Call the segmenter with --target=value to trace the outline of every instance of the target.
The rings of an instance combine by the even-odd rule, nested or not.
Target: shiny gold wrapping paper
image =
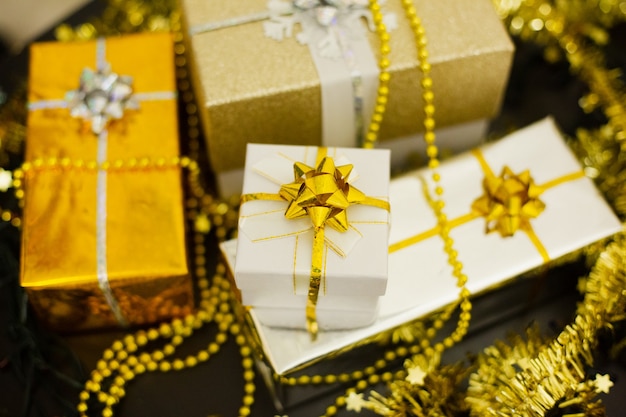
[[[106,258],[109,283],[126,319],[132,324],[142,324],[192,312],[193,299],[187,264],[181,173],[179,168],[108,170],[106,196]],[[25,199],[22,247],[21,283],[29,293],[31,301],[43,320],[59,330],[74,330],[117,325],[98,285],[97,274],[96,217],[96,170],[65,170],[44,168],[27,172],[25,180]],[[139,102],[140,109],[127,112],[123,118],[108,124],[108,161],[147,157],[153,159],[161,157],[170,158],[179,155],[176,99]],[[106,58],[115,73],[132,76],[134,93],[176,92],[171,34],[151,34],[113,38],[106,40]],[[31,49],[28,101],[62,99],[67,91],[77,89],[82,68],[96,68],[96,42],[78,43],[50,43],[34,44]],[[98,138],[77,119],[72,118],[66,108],[30,110],[28,117],[26,162],[54,157],[88,161],[96,160]]]
[[[291,37],[279,42],[265,37],[261,21],[194,35],[186,38],[192,74],[207,138],[209,155],[214,171],[221,172],[243,167],[246,142],[287,144],[321,145],[321,104],[319,79],[308,49]],[[438,125],[442,127],[494,116],[499,109],[511,63],[513,46],[489,0],[460,1],[456,0],[415,0],[416,6],[425,27],[428,40]],[[391,33],[389,100],[380,136],[381,140],[397,138],[421,132],[422,111],[420,77],[414,39],[399,0],[388,0],[382,8],[384,12],[395,12],[400,26]],[[265,11],[267,0],[214,1],[194,0],[180,0],[187,27]],[[379,43],[376,34],[369,33],[371,47],[377,57]]]

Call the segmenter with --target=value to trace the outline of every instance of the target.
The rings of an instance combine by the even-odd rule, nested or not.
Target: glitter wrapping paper
[[[209,155],[213,169],[219,173],[243,167],[246,142],[309,145],[319,145],[321,140],[321,113],[320,82],[308,48],[289,38],[278,41],[265,37],[261,21],[187,36],[188,55],[203,126],[206,132]],[[435,94],[438,124],[442,128],[491,117],[497,113],[508,77],[513,51],[513,46],[489,0],[466,2],[447,0],[434,3],[420,0],[415,3],[427,33]],[[420,76],[413,36],[399,1],[387,1],[383,6],[383,12],[393,12],[397,17],[399,27],[390,33],[391,39],[389,99],[380,134],[381,141],[409,136],[421,131],[422,113]],[[208,22],[218,22],[267,10],[265,0],[247,0],[235,2],[209,2],[197,0],[181,0],[182,10],[188,28]],[[375,56],[379,43],[375,33],[367,33],[369,41]]]
[[[389,279],[386,294],[381,297],[377,321],[368,327],[344,331],[322,331],[313,343],[304,331],[273,328],[262,324],[259,317],[265,313],[262,308],[246,309],[246,319],[253,339],[259,346],[258,352],[266,371],[271,375],[289,376],[332,358],[350,361],[352,348],[377,338],[384,332],[436,312],[458,299],[458,291],[439,238],[434,234],[389,254]],[[552,261],[620,231],[622,225],[590,180],[582,175],[550,187],[540,197],[546,205],[544,212],[531,222],[535,233]],[[526,234],[519,232],[512,237],[503,238],[497,233],[485,234],[485,219],[480,217],[452,227],[451,234],[468,279],[467,287],[474,296],[501,287],[518,275],[541,266],[546,262]],[[580,165],[563,140],[552,119],[545,119],[483,148],[481,153],[495,174],[506,164],[515,172],[528,169],[537,184],[543,184],[581,170]],[[421,170],[392,180],[390,187],[391,218],[390,247],[435,228],[436,220],[424,197],[420,176],[429,177],[428,171]],[[452,222],[469,212],[473,201],[482,195],[483,170],[474,155],[467,153],[445,162],[440,168],[448,218]],[[231,242],[226,242],[222,251],[231,262],[234,254],[227,249]]]
[[[114,326],[118,324],[98,284],[99,252],[97,232],[97,183],[100,170],[45,168],[26,172],[21,281],[34,307],[45,323],[59,330],[77,330]],[[183,214],[183,198],[180,166],[111,170],[106,173],[105,261],[110,288],[129,324],[143,324],[190,313],[193,306],[192,288],[188,273]],[[108,138],[106,161],[172,158],[179,155],[172,38],[170,34],[146,34],[106,39],[104,43],[105,58],[114,73],[133,76],[133,94],[164,92],[171,98],[140,101],[138,110],[127,112],[122,119],[113,121],[107,126]],[[80,120],[71,117],[67,108],[30,109],[28,117],[26,161],[57,159],[96,161],[98,138]],[[32,45],[28,99],[30,103],[46,100],[62,100],[67,92],[76,89],[83,68],[96,68],[96,41],[69,43],[41,43]]]
[[[274,313],[265,314],[264,323],[276,326],[305,328],[305,307],[311,271],[311,254],[313,246],[313,232],[309,218],[287,219],[284,214],[288,204],[284,201],[266,201],[254,200],[243,204],[240,211],[238,255],[235,271],[235,279],[243,300],[248,305],[270,308]],[[322,266],[323,271],[317,310],[321,329],[351,328],[369,324],[374,320],[380,295],[384,294],[387,282],[387,246],[389,230],[389,212],[382,208],[356,204],[346,208],[349,230],[343,233],[326,226],[326,248]],[[277,193],[281,184],[293,182],[293,165],[297,160],[314,168],[319,147],[249,144],[243,193]],[[389,152],[385,150],[369,150],[349,148],[327,148],[327,155],[334,158],[336,165],[353,164],[349,184],[370,197],[388,201],[389,172]],[[329,247],[337,247],[346,255],[340,256]],[[285,315],[283,308],[293,308],[294,314]]]

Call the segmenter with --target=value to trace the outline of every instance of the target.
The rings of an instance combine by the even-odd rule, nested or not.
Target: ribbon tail
[[[324,226],[315,228],[314,232],[311,269],[306,310],[306,319],[307,329],[310,334],[313,341],[316,340],[319,329],[317,318],[316,309],[320,286],[321,282],[325,234]]]
[[[544,263],[548,263],[551,259],[547,250],[539,238],[534,231],[533,227],[529,225],[522,229],[526,234],[537,250],[542,258]]]

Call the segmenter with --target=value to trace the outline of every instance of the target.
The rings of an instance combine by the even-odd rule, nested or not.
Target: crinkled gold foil
[[[214,170],[220,172],[243,167],[246,146],[247,142],[312,145],[321,145],[321,104],[319,80],[307,47],[290,38],[279,42],[265,37],[261,21],[194,35],[187,38],[191,68],[200,105],[203,109],[200,113],[206,133],[210,160]],[[446,126],[494,116],[500,107],[511,63],[513,46],[490,1],[484,0],[467,1],[441,0],[434,2],[420,0],[415,2],[428,38],[438,126]],[[400,26],[391,33],[389,101],[380,134],[381,141],[421,132],[422,126],[421,76],[418,69],[415,42],[399,0],[389,0],[383,6],[384,12],[395,12]],[[215,1],[181,0],[187,27],[266,11],[266,0]],[[369,33],[373,52],[378,55],[379,42],[375,33]]]
[[[193,297],[186,256],[182,185],[180,168],[111,170],[107,171],[106,208],[106,257],[108,281],[125,317],[133,324],[141,324],[191,312]],[[26,173],[22,247],[21,282],[44,321],[59,329],[72,330],[116,325],[116,321],[98,287],[96,232],[96,170],[42,168]],[[139,109],[108,125],[108,162],[137,158],[170,158],[179,155],[176,100],[141,101]],[[106,58],[116,73],[133,76],[133,86],[136,93],[175,91],[172,38],[170,34],[151,34],[109,39],[106,43]],[[30,110],[28,118],[26,161],[52,158],[91,161],[96,159],[98,138],[78,120],[71,118],[66,108]],[[83,67],[96,68],[96,42],[34,44],[31,50],[29,101],[63,99],[65,92],[76,88]]]

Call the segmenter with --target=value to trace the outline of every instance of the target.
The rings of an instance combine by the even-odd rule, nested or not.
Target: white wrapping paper
[[[263,310],[254,308],[249,312],[263,346],[266,357],[277,374],[282,374],[386,330],[425,316],[455,301],[458,296],[458,291],[439,238],[435,236],[389,254],[389,281],[386,294],[381,297],[378,317],[372,325],[355,330],[321,332],[314,343],[305,331],[284,330],[264,326],[259,320]],[[547,207],[539,217],[531,221],[533,229],[551,259],[556,259],[621,230],[621,224],[589,178],[582,177],[550,187],[540,197]],[[503,238],[497,233],[485,235],[485,219],[477,218],[452,229],[451,234],[468,279],[467,288],[475,295],[505,282],[513,277],[543,264],[544,260],[526,234],[518,231],[513,237]],[[563,140],[552,119],[545,119],[482,148],[482,156],[497,175],[505,164],[516,173],[528,169],[538,185],[581,170],[578,162]],[[411,175],[393,180],[390,189],[392,213],[391,245],[433,228],[436,224],[435,217],[425,201],[419,176],[429,177],[429,171],[418,171]],[[440,169],[448,218],[452,220],[470,212],[471,203],[483,194],[482,185],[484,174],[475,156],[464,154],[443,164]]]

